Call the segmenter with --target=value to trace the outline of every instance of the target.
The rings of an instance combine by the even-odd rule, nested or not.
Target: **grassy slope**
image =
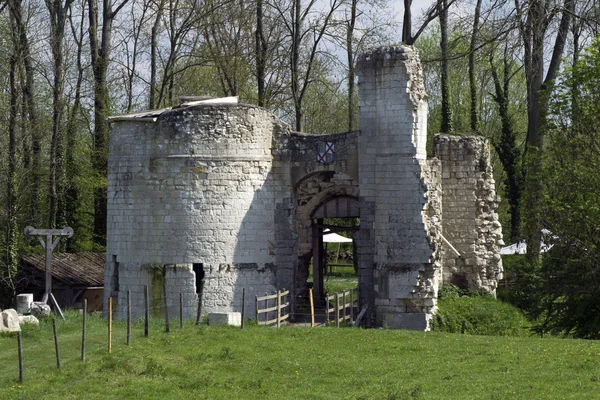
[[[600,343],[592,341],[527,338],[490,337],[401,331],[322,328],[285,328],[279,329],[251,326],[242,331],[232,328],[196,327],[191,322],[180,331],[177,322],[169,335],[157,321],[151,326],[150,339],[143,338],[143,325],[135,324],[131,346],[125,346],[125,327],[121,322],[115,325],[113,354],[106,354],[105,322],[96,318],[89,319],[88,351],[85,365],[80,362],[80,317],[71,314],[66,323],[59,321],[58,327],[62,359],[62,370],[56,370],[51,324],[46,320],[39,330],[24,332],[25,384],[17,384],[18,372],[16,338],[0,336],[0,399],[98,399],[121,398],[156,399],[300,399],[397,399],[410,398],[433,399],[576,399],[600,397]]]

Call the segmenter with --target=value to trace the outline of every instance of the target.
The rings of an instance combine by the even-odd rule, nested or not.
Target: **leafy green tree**
[[[547,166],[545,176],[547,184],[542,215],[544,225],[552,232],[550,240],[555,245],[543,259],[542,268],[544,291],[547,295],[544,303],[545,315],[537,330],[546,331],[596,339],[600,338],[600,173],[600,93],[597,89],[600,84],[600,40],[596,39],[572,70],[568,71],[566,79],[557,87],[558,94],[554,102],[554,129],[550,130]],[[571,92],[574,87],[578,87],[577,118],[573,120],[573,105]]]

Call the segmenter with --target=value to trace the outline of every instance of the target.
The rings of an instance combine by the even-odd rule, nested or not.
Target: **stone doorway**
[[[354,233],[359,230],[359,213],[358,200],[351,197],[335,197],[317,208],[311,215],[312,227],[312,264],[313,294],[317,299],[321,299],[325,298],[326,293],[324,280],[328,272],[332,273],[334,269],[328,269],[328,265],[332,263],[327,258],[327,249],[324,240],[324,236],[336,234],[343,232],[349,233],[352,238]],[[356,264],[356,242],[353,241],[352,246],[353,253],[352,261]]]

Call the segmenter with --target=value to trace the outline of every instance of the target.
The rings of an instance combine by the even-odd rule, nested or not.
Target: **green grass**
[[[344,328],[275,328],[248,326],[244,331],[229,327],[195,327],[191,321],[180,331],[176,320],[170,334],[166,334],[160,321],[152,321],[150,338],[143,338],[143,325],[135,324],[131,347],[125,346],[125,327],[123,323],[115,324],[113,354],[106,354],[106,322],[98,318],[89,318],[87,361],[82,365],[80,358],[80,317],[70,313],[66,322],[58,321],[58,328],[63,368],[56,370],[51,323],[45,320],[39,329],[27,330],[23,335],[25,384],[17,384],[18,369],[15,337],[0,336],[0,399],[356,399],[568,399],[598,398],[600,391],[600,343],[593,341],[554,339],[497,337],[385,330],[368,330]]]
[[[528,336],[532,335],[531,324],[520,309],[511,304],[500,301],[489,296],[475,296],[449,297],[445,296],[438,301],[438,310],[432,321],[432,326],[435,331],[453,333],[461,332],[463,321],[465,322],[465,333],[480,335],[505,336]]]

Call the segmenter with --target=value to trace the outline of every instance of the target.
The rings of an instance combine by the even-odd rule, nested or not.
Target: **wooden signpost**
[[[62,229],[39,229],[29,226],[24,229],[25,236],[36,236],[45,250],[45,293],[42,301],[47,304],[50,301],[58,314],[64,319],[64,316],[52,293],[52,276],[51,272],[52,264],[52,253],[59,241],[61,236],[71,237],[75,231],[70,227],[66,227]]]

